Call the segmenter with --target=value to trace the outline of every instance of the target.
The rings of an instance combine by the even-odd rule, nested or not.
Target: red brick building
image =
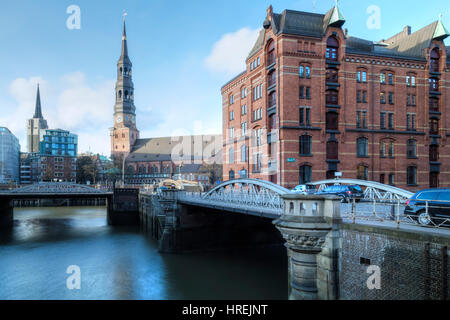
[[[246,61],[247,69],[222,87],[223,107],[223,145],[224,179],[247,177],[269,180],[290,188],[300,183],[334,178],[336,172],[342,172],[344,178],[356,178],[377,181],[412,190],[430,187],[450,187],[450,149],[448,144],[450,135],[450,71],[450,50],[443,41],[449,34],[440,19],[412,34],[409,26],[389,39],[375,42],[349,36],[343,27],[345,19],[336,5],[326,15],[287,10],[277,15],[270,7],[258,38]]]

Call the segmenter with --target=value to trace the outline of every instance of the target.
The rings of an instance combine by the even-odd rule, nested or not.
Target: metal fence
[[[437,228],[450,229],[450,201],[423,200],[395,201],[373,201],[357,202],[354,198],[351,203],[343,203],[341,206],[341,215],[343,219],[350,220],[354,223],[360,220],[383,222],[392,222],[396,224],[399,229],[401,224],[409,225],[413,225],[431,228]]]

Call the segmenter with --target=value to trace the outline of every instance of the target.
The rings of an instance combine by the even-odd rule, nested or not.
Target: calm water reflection
[[[157,243],[144,236],[138,228],[114,228],[107,226],[105,208],[49,208],[15,209],[15,227],[9,232],[2,231],[0,238],[0,299],[214,299],[287,299],[287,270],[285,249],[280,247],[236,250],[232,251],[175,255],[160,255],[157,250]],[[71,265],[77,265],[81,268],[82,280],[81,290],[67,290],[66,285],[66,268]]]

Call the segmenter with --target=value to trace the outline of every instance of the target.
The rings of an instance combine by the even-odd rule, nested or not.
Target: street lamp
[[[124,181],[125,173],[125,163],[127,156],[128,158],[129,153],[125,154],[127,155],[124,154],[122,164],[122,186],[125,186],[125,179]]]

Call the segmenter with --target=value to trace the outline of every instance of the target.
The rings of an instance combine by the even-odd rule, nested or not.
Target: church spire
[[[126,25],[125,18],[127,15],[126,11],[125,13],[124,11],[123,18],[123,26],[122,45],[121,55],[120,59],[122,62],[131,63],[128,56],[127,40],[126,29]]]
[[[43,118],[42,113],[41,107],[40,92],[39,83],[37,86],[37,95],[36,99],[35,112],[33,118],[37,119],[41,119]]]

